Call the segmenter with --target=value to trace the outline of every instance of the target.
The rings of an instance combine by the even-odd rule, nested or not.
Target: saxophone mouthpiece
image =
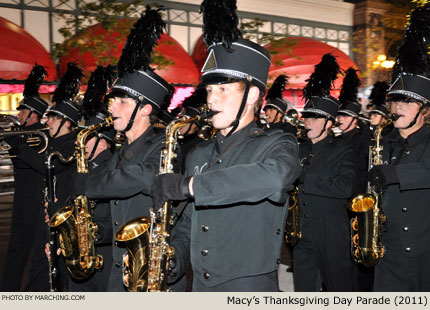
[[[212,111],[202,113],[201,115],[200,113],[200,118],[201,120],[208,119],[215,115],[216,114],[220,112],[218,111],[214,111],[210,110]]]
[[[392,113],[391,118],[394,122],[398,120],[400,116],[397,114],[393,114]]]

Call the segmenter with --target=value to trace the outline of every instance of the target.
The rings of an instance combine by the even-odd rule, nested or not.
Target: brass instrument
[[[45,152],[48,146],[48,135],[44,132],[49,129],[40,129],[38,130],[22,130],[0,131],[0,140],[9,137],[18,135],[25,136],[29,136],[26,141],[29,146],[34,147],[39,146],[43,142],[43,147],[38,151],[39,155]],[[8,145],[0,145],[0,151],[8,151],[11,147]],[[14,155],[9,157],[15,157]]]
[[[296,109],[291,109],[289,110],[288,110],[284,117],[284,121],[287,123],[292,124],[290,125],[294,126],[297,130],[296,138],[306,138],[306,134],[304,134],[306,131],[304,125],[304,123],[302,119],[301,120],[298,113]]]
[[[289,200],[288,213],[286,223],[286,228],[285,239],[286,243],[291,245],[293,248],[297,244],[302,235],[300,229],[300,207],[298,201],[298,187],[296,186],[289,196]]]
[[[367,267],[375,266],[379,259],[383,257],[385,253],[385,249],[382,243],[383,224],[385,223],[386,217],[382,212],[380,206],[382,198],[382,191],[372,186],[368,182],[367,192],[354,197],[350,202],[348,208],[356,215],[351,220],[351,249],[353,260],[358,263],[362,264]],[[382,143],[382,130],[393,122],[388,118],[384,123],[379,125],[376,129],[374,135],[375,146],[369,148],[369,170],[374,166],[383,164],[382,155],[383,148]]]
[[[9,114],[0,114],[0,128],[3,130],[12,130],[13,127],[19,128],[21,125],[19,120],[17,116]]]
[[[96,254],[94,243],[96,240],[95,233],[97,230],[97,226],[93,221],[90,212],[91,204],[86,196],[80,195],[74,199],[74,205],[70,205],[66,206],[54,214],[50,220],[49,224],[51,228],[58,228],[60,232],[60,243],[69,273],[74,278],[80,280],[89,277],[96,269],[100,269],[103,264],[103,257]],[[77,144],[74,156],[76,159],[78,173],[89,173],[88,164],[86,153],[85,143],[90,134],[104,126],[109,126],[113,124],[112,117],[107,117],[103,122],[91,126],[79,132],[77,139]]]
[[[129,221],[122,225],[116,232],[114,238],[119,242],[123,242],[127,250],[123,257],[123,282],[128,291],[151,292],[167,291],[168,261],[174,254],[174,249],[169,245],[170,239],[171,211],[171,201],[166,201],[157,213],[151,207],[150,212],[150,218],[146,217],[140,217]],[[205,113],[192,117],[185,116],[171,122],[166,128],[165,147],[161,154],[159,174],[169,173],[173,173],[173,166],[179,130],[183,127],[196,121],[207,118],[213,115],[213,113]]]

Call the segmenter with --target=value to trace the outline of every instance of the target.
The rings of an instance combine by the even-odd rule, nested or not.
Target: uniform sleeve
[[[159,169],[160,153],[162,145],[160,143],[159,147],[154,149],[149,157],[137,163],[125,165],[119,168],[109,170],[97,171],[88,175],[85,180],[85,186],[84,194],[91,199],[122,199],[131,197],[139,193],[150,194],[155,175],[157,174]]]
[[[209,205],[214,206],[218,205],[222,206],[242,202],[256,202],[267,198],[276,203],[284,204],[287,198],[287,191],[292,189],[293,184],[300,174],[301,170],[298,158],[298,146],[296,140],[288,135],[283,134],[276,140],[267,146],[270,150],[266,154],[261,160],[248,164],[241,164],[221,169],[210,171],[194,176],[193,186],[195,202],[197,206]]]
[[[46,174],[46,168],[47,155],[50,155],[44,153],[40,154],[34,149],[28,146],[24,146],[21,151],[16,155],[29,166],[40,173],[44,175]],[[75,163],[75,161],[65,164],[60,161],[56,155],[52,160],[52,163],[54,167],[54,174],[59,174],[66,170]],[[75,149],[73,143],[70,143],[70,145],[65,145],[60,149],[58,150],[63,156],[66,160],[73,154]],[[51,152],[56,151],[54,148]]]
[[[176,224],[172,229],[171,234],[172,234],[171,243],[175,250],[176,260],[177,258],[176,264],[175,277],[169,277],[169,282],[173,282],[180,278],[186,271],[187,268],[190,263],[190,245],[191,223],[191,215],[193,206],[190,202],[185,208]]]
[[[430,159],[425,159],[424,161],[404,164],[400,164],[396,166],[396,170],[400,185],[400,190],[425,189],[430,188]]]
[[[323,175],[307,173],[304,180],[304,188],[306,194],[342,199],[349,199],[354,193],[356,186],[358,170],[357,163],[359,160],[356,152],[355,152],[353,147],[349,147],[342,152],[341,151],[342,156],[335,162],[339,163],[330,171],[327,174]]]

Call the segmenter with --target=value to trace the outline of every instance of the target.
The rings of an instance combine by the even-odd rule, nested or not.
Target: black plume
[[[343,81],[342,88],[340,93],[339,100],[342,104],[350,103],[354,103],[358,101],[358,87],[359,87],[361,83],[359,78],[357,74],[357,70],[351,67],[346,72],[346,74]]]
[[[270,89],[269,89],[265,98],[267,100],[278,98],[282,99],[283,97],[282,95],[286,85],[288,84],[288,77],[285,75],[279,75],[275,80],[273,84]]]
[[[36,63],[32,69],[31,73],[30,73],[25,82],[23,95],[25,96],[23,97],[28,97],[39,96],[38,92],[39,92],[40,85],[42,84],[44,79],[48,74],[44,66],[39,65]]]
[[[413,10],[410,15],[410,19],[406,29],[403,41],[398,50],[398,54],[395,67],[393,69],[393,82],[398,76],[400,72],[415,74],[419,75],[430,76],[430,56],[429,52],[430,44],[430,4],[427,3],[414,9]]]
[[[389,86],[386,82],[376,82],[374,85],[370,95],[368,99],[371,101],[371,105],[383,105],[385,102],[387,93]]]
[[[83,117],[87,120],[95,116],[99,112],[107,114],[107,108],[103,100],[105,95],[108,91],[116,77],[116,73],[113,66],[101,67],[103,66],[98,66],[94,72],[92,72],[88,82],[88,86],[83,99],[82,103]]]
[[[206,45],[209,46],[215,43],[222,43],[225,49],[230,51],[231,49],[232,42],[237,41],[237,39],[242,37],[242,33],[238,28],[238,17],[236,13],[237,6],[236,5],[236,0],[204,0],[201,5],[200,13],[203,13],[203,38]]]
[[[311,96],[315,96],[322,97],[330,95],[330,90],[339,73],[340,73],[340,68],[334,56],[329,53],[323,56],[321,62],[315,66],[314,71],[311,75],[309,79],[305,80],[308,82],[306,86],[303,90],[303,96],[306,98],[310,98]]]
[[[79,92],[80,83],[83,76],[82,70],[74,63],[68,63],[67,66],[68,67],[66,72],[62,78],[59,84],[54,92],[52,100],[55,104],[66,100],[72,101]]]
[[[105,67],[105,76],[107,80],[108,88],[109,89],[110,89],[118,77],[118,74],[116,66],[110,65],[109,65]]]
[[[167,24],[163,20],[160,11],[164,10],[161,8],[153,9],[147,4],[145,13],[141,15],[140,19],[134,24],[127,38],[127,41],[123,49],[118,65],[118,73],[121,78],[124,72],[132,73],[136,70],[142,69],[146,71],[153,71],[153,69],[149,66],[152,60],[151,55]]]
[[[195,91],[194,91],[192,95],[184,99],[182,103],[182,107],[184,108],[188,107],[199,108],[205,104],[207,100],[207,92],[205,88],[203,87],[197,87]]]

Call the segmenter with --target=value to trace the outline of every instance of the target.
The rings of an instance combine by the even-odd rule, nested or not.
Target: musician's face
[[[45,124],[45,126],[49,129],[49,133],[51,137],[53,137],[57,131],[61,124],[62,120],[63,119],[59,116],[55,115],[49,115]],[[61,136],[63,133],[61,132],[57,134],[57,136]],[[66,123],[62,126],[65,128],[66,127]],[[63,130],[60,131],[64,131],[64,128]]]
[[[30,114],[30,110],[28,109],[20,109],[18,115],[17,114],[20,124],[23,125],[24,125],[25,121],[29,115]],[[28,126],[34,124],[38,122],[37,115],[36,113],[32,113],[32,114],[28,120],[26,126]]]
[[[229,127],[235,119],[239,109],[242,99],[244,91],[241,89],[239,81],[235,83],[221,84],[211,84],[206,86],[207,94],[207,102],[210,109],[214,111],[218,111],[218,113],[213,116],[212,120],[214,128],[219,129],[225,129]]]
[[[283,114],[279,113],[278,112],[276,109],[268,107],[269,108],[265,108],[264,113],[265,111],[266,120],[270,123],[276,123],[281,121],[282,115]]]
[[[352,116],[342,115],[340,115],[337,117],[338,125],[339,123],[338,128],[342,131],[344,131],[348,129],[351,129],[353,120],[354,120]]]
[[[321,133],[323,130],[325,122],[325,118],[304,118],[304,125],[307,130],[307,137],[310,139],[314,139],[320,137]]]
[[[396,108],[394,112],[399,118],[394,122],[394,127],[401,129],[406,129],[409,125],[415,118],[416,115],[420,109],[421,104],[417,102],[408,102],[400,101],[396,103]],[[421,127],[424,121],[424,115],[420,114],[414,127],[417,126]]]
[[[133,112],[136,106],[136,102],[134,99],[125,97],[114,97],[114,99],[110,105],[109,109],[114,119],[114,126],[115,130],[120,131],[125,130]]]
[[[385,119],[381,114],[375,113],[370,113],[369,118],[370,124],[373,126],[377,126]]]

